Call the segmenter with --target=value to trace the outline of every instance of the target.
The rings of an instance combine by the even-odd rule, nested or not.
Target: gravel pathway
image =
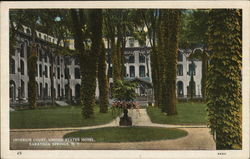
[[[93,126],[73,128],[59,128],[37,129],[11,129],[10,134],[10,145],[11,149],[50,149],[89,149],[105,149],[138,150],[196,150],[215,150],[215,144],[212,137],[209,132],[209,128],[206,127],[206,125],[178,125],[158,124],[152,123],[149,117],[146,112],[146,109],[140,109],[139,113],[135,110],[129,110],[129,114],[132,118],[133,126],[154,126],[170,128],[179,128],[188,132],[187,136],[181,138],[169,140],[152,141],[144,142],[137,142],[115,143],[95,143],[87,142],[88,140],[87,138],[85,142],[62,141],[62,137],[66,134],[73,131],[105,127],[114,126],[119,126],[119,118],[118,118],[107,124],[97,126]]]

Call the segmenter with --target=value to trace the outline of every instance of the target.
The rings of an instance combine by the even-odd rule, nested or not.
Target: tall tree
[[[107,9],[109,10],[104,10],[104,27],[105,37],[107,38],[109,46],[108,44],[108,49],[109,47],[111,51],[109,52],[111,57],[112,67],[112,74],[114,86],[115,88],[116,81],[121,80],[122,80],[125,74],[124,63],[124,54],[126,42],[126,39],[129,34],[131,35],[133,26],[132,27],[132,22],[131,18],[135,15],[131,14],[134,10],[118,9],[120,10],[112,9]]]
[[[156,39],[158,38],[156,37],[161,35],[159,27],[161,22],[160,10],[156,9],[149,9],[145,10],[138,10],[139,13],[138,14],[144,24],[145,27],[146,25],[147,31],[147,37],[148,37],[151,48],[150,58],[151,60],[151,70],[153,87],[154,91],[154,95],[155,105],[157,106],[161,105],[159,104],[160,92],[161,94],[160,89],[161,89],[159,76],[160,76],[159,70],[161,65],[160,64],[159,52],[160,48],[157,46],[160,46],[161,40],[160,38]],[[158,44],[157,42],[158,40]]]
[[[88,58],[88,63],[86,60],[86,64],[89,65],[89,69],[85,71],[88,71],[89,76],[85,76],[87,81],[89,82],[85,84],[84,86],[83,84],[83,89],[87,89],[85,90],[89,91],[84,93],[84,102],[86,103],[85,107],[89,109],[89,108],[92,109],[95,103],[95,99],[96,81],[96,77],[97,63],[98,57],[101,53],[103,49],[102,48],[102,10],[100,9],[89,10],[89,20],[90,18],[89,27],[91,43],[91,49],[90,53],[91,53]],[[106,108],[105,97],[103,101],[102,99],[102,108],[104,103]],[[103,98],[103,95],[107,95],[107,92],[103,92],[100,94]],[[100,82],[101,86],[105,87],[105,83]],[[102,55],[103,60],[105,59],[104,55],[106,54]],[[103,108],[102,111],[106,111],[105,108]],[[86,116],[88,112],[87,110],[85,116]],[[103,62],[102,60],[102,64],[103,66]],[[105,80],[105,76],[104,79],[102,80]]]
[[[109,41],[110,41],[111,58],[112,66],[112,74],[114,86],[115,86],[116,82],[116,81],[121,80],[121,39],[121,18],[120,20],[121,15],[121,11],[119,10],[115,10],[111,9],[113,10],[105,10],[104,13],[105,16],[104,21],[106,31],[107,35],[106,36],[108,40]],[[116,40],[116,36],[120,38]],[[119,31],[119,36],[118,33],[118,29]]]
[[[102,10],[99,9],[87,10],[85,12],[81,9],[77,10],[71,9],[71,15],[73,23],[73,33],[75,41],[75,47],[80,54],[81,80],[81,94],[82,114],[84,118],[89,118],[93,116],[93,110],[95,103],[96,78],[97,74],[97,60],[101,50],[102,36]],[[88,43],[88,37],[91,41],[91,44]]]
[[[106,56],[105,47],[103,43],[102,46],[100,54],[98,60],[98,78],[99,94],[100,108],[100,112],[105,113],[108,111],[108,103],[109,105],[108,96],[108,82],[106,72]]]
[[[161,26],[162,35],[163,47],[162,45],[163,50],[162,50],[164,61],[163,67],[164,71],[163,78],[163,83],[162,90],[163,88],[162,99],[162,106],[164,107],[161,109],[169,115],[172,115],[177,114],[176,105],[176,72],[177,64],[178,42],[178,37],[180,18],[180,10],[170,9],[172,10],[165,10],[161,11],[163,12],[162,18],[163,20]]]
[[[164,49],[163,46],[164,46],[163,39],[163,33],[162,24],[164,20],[163,17],[163,11],[160,11],[159,14],[159,27],[157,31],[157,54],[154,55],[157,56],[158,71],[157,77],[158,75],[158,81],[159,83],[157,84],[158,88],[158,101],[159,109],[160,107],[163,112],[165,111],[165,112],[167,111],[165,107],[164,106],[164,93],[166,93],[165,88],[166,90],[166,86],[164,85],[165,81],[163,81],[165,72],[166,70],[164,65],[165,63]]]
[[[82,108],[82,113],[83,117],[88,118],[92,115],[93,115],[93,109],[92,100],[94,99],[90,99],[91,103],[90,108],[87,108],[86,105],[84,98],[85,89],[83,89],[83,85],[86,84],[87,84],[83,77],[88,75],[84,73],[86,72],[85,69],[88,69],[85,66],[89,67],[86,64],[85,58],[87,53],[86,48],[84,41],[85,41],[84,36],[84,31],[87,31],[82,28],[86,25],[86,19],[83,10],[78,10],[72,9],[70,10],[72,22],[72,33],[73,33],[75,49],[76,49],[78,56],[80,60],[81,78],[81,89],[80,96]]]
[[[209,67],[207,88],[208,92],[208,100],[209,124],[212,132],[216,138],[216,149],[242,149],[242,101],[241,88],[242,90],[241,81],[242,57],[242,11],[238,9],[214,9],[210,11],[209,30],[209,46],[212,52],[211,59]]]
[[[28,87],[28,99],[30,107],[31,108],[33,109],[37,107],[36,98],[37,98],[37,94],[35,93],[37,88],[36,84],[36,80],[37,64],[37,48],[35,43],[32,43],[31,50],[30,54],[28,58],[28,74],[29,78]],[[30,49],[31,48],[27,49],[30,50]]]

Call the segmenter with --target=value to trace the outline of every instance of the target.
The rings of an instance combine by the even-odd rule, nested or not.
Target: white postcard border
[[[250,15],[250,3],[247,1],[175,1],[104,1],[100,2],[94,1],[64,1],[60,2],[56,1],[38,1],[34,2],[31,1],[27,2],[1,2],[1,41],[0,46],[1,50],[0,55],[0,88],[1,88],[0,92],[1,96],[0,100],[1,106],[1,155],[4,159],[11,158],[18,158],[22,159],[31,158],[69,158],[73,159],[78,158],[105,158],[109,159],[114,158],[124,159],[133,158],[173,158],[171,159],[178,158],[230,158],[234,159],[238,158],[243,159],[249,157],[249,99],[250,95],[249,90],[249,77],[250,69],[249,60],[250,62],[249,53],[250,47],[249,49],[250,39],[249,41],[250,29],[249,21]],[[180,150],[176,151],[168,150],[111,150],[39,150],[9,150],[10,133],[9,132],[9,46],[9,25],[8,20],[9,16],[8,11],[11,8],[182,8],[195,9],[202,8],[200,9],[209,8],[236,8],[243,9],[243,73],[242,71],[243,81],[242,85],[243,89],[243,135],[243,149],[237,151],[212,151],[208,150],[204,151],[203,150],[191,151]],[[218,156],[220,152],[226,153],[226,156]],[[18,151],[23,154],[18,155]]]

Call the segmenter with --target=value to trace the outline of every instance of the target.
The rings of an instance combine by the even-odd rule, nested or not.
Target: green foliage
[[[140,46],[145,46],[146,44],[146,37],[147,33],[145,31],[141,30],[138,30],[133,32],[133,37],[137,40],[138,40]]]
[[[197,44],[207,44],[207,40],[208,36],[207,37],[208,25],[208,10],[200,9],[196,10],[183,10],[181,16],[181,24],[179,37],[180,41],[180,48],[182,48],[186,49],[190,48],[194,49]]]
[[[207,87],[208,93],[208,104],[209,120],[209,124],[211,131],[216,137],[216,149],[241,149],[242,145],[242,101],[241,88],[242,90],[241,81],[242,57],[242,30],[241,26],[242,16],[242,11],[238,9],[216,9],[210,11],[209,40],[209,46],[213,52],[210,63],[209,67]]]
[[[138,85],[135,83],[130,81],[126,81],[118,80],[116,83],[116,84],[114,88],[114,96],[115,100],[122,101],[133,101],[136,96],[135,89],[135,87]]]

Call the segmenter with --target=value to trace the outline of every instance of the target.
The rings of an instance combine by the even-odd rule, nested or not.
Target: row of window
[[[42,64],[39,64],[39,72],[38,70],[38,66],[37,68],[37,72],[36,76],[38,76],[38,71],[41,78],[44,74],[45,78],[48,78],[48,66],[45,65],[44,68],[44,73],[43,70]],[[15,71],[16,63],[15,65],[15,60],[11,58],[10,65],[10,74],[14,74],[16,73]],[[20,63],[20,67],[18,71],[19,73],[20,71],[21,75],[24,75],[25,74],[24,67],[24,62],[21,58]],[[80,79],[80,70],[79,68],[75,68],[74,73],[75,71],[75,79]],[[65,78],[69,78],[70,72],[69,68],[65,68],[64,72],[65,76]],[[57,67],[57,78],[60,79],[60,69],[61,68]],[[52,70],[51,69],[51,65],[50,68],[50,75]]]
[[[48,68],[45,64],[45,68],[43,73],[42,65],[40,63],[39,68],[39,75],[41,78],[44,72],[45,78],[48,78]],[[80,79],[80,70],[79,68],[75,68],[74,71],[74,75],[75,79]],[[64,70],[65,79],[69,79],[70,77],[70,71],[68,67],[67,66]],[[63,74],[61,74],[60,69],[61,68],[57,67],[57,77],[59,80],[62,76],[63,78]],[[51,71],[52,67],[50,65],[50,76],[52,73]],[[38,70],[37,72],[37,77],[38,75]]]
[[[48,93],[48,85],[49,84],[45,83],[45,87],[43,87],[42,83],[39,84],[39,86],[37,82],[37,96],[41,98],[47,98],[49,94]],[[10,99],[14,100],[15,98],[16,100],[16,85],[14,81],[12,79],[10,82],[10,92],[9,90],[10,95]],[[180,98],[181,97],[184,95],[184,85],[182,81],[178,81],[177,84],[177,94]],[[196,87],[195,89],[196,85],[194,81],[193,80],[193,84],[190,80],[188,87],[187,85],[187,95],[189,95],[192,93],[193,95],[197,93],[195,93]],[[19,94],[21,98],[24,98],[25,96],[25,84],[23,80],[21,80],[21,85],[20,89],[18,94]],[[61,85],[59,83],[57,86],[57,93],[58,97],[63,96],[64,96],[64,89],[61,89]],[[78,98],[80,97],[80,84],[76,84],[75,87],[75,97]],[[65,85],[65,94],[67,97],[68,90],[67,92],[68,85]]]
[[[179,64],[177,66],[177,76],[183,76],[183,65]],[[10,72],[11,74],[15,74],[15,62],[12,58],[11,60],[10,65]],[[145,77],[145,66],[139,66],[139,76],[141,77]],[[131,77],[135,77],[135,68],[134,66],[130,66],[129,69],[129,76]],[[196,73],[195,67],[192,66],[192,64],[189,64],[189,70],[188,75],[191,75],[192,72],[194,76]],[[24,64],[23,60],[20,60],[20,69],[21,75],[24,75]],[[79,68],[75,68],[75,79],[80,79],[80,70]],[[65,78],[69,78],[70,73],[69,68],[65,68],[64,73],[65,74]],[[44,71],[45,78],[48,78],[48,68],[45,64]],[[42,77],[43,73],[42,65],[40,63],[39,68],[39,76]],[[60,68],[57,68],[57,78],[60,79]],[[110,73],[112,78],[112,70],[110,70],[111,71]],[[38,70],[37,72],[37,77],[38,75]],[[50,73],[51,75],[51,71],[50,69]],[[128,76],[127,74],[124,75]],[[110,69],[112,69],[111,67]],[[50,68],[51,70],[51,67]]]
[[[9,93],[10,93],[10,97],[11,99],[15,99],[16,95],[16,85],[14,81],[12,80],[10,80],[10,88],[9,86],[10,90]],[[18,89],[19,92],[18,93],[21,98],[24,98],[25,96],[25,84],[23,80],[21,80],[21,85],[20,89]]]
[[[183,76],[183,66],[182,64],[178,64],[177,67],[177,76]],[[196,73],[195,64],[194,66],[191,64],[189,64],[189,70],[188,75],[191,75],[192,72],[194,76]],[[145,66],[139,66],[139,76],[141,77],[145,77]],[[130,66],[129,69],[129,77],[135,77],[135,66]],[[112,68],[111,66],[109,71],[110,71],[109,75],[110,73],[110,77],[112,77]],[[126,76],[128,76],[127,74]],[[125,69],[126,71],[126,68]]]
[[[42,61],[43,57],[44,58],[44,62],[47,63],[48,59],[48,55],[44,54],[43,56],[42,49],[40,48],[38,48],[37,52],[38,50],[38,60],[41,61]],[[27,42],[24,43],[26,44],[21,44],[20,51],[20,57],[23,57],[24,59],[25,46],[27,46]],[[60,58],[58,55],[54,60],[54,62],[58,65],[60,65],[60,61],[61,61],[64,61],[62,59],[60,60]],[[29,52],[29,47],[25,47],[27,48],[27,52]]]
[[[129,55],[127,60],[125,57],[125,63],[135,63],[135,56],[133,55]],[[144,55],[140,53],[139,56],[139,63],[145,63],[145,56]]]
[[[21,81],[21,85],[20,89],[17,89],[15,82],[12,80],[10,80],[10,92],[9,90],[10,95],[10,99],[13,100],[15,100],[17,96],[18,97],[24,98],[25,96],[25,83],[22,79]],[[42,83],[36,83],[37,95],[38,98],[48,98],[49,96],[49,90],[48,83],[45,83],[44,88]],[[57,86],[57,93],[58,97],[64,96],[64,89],[60,87],[62,86],[59,83]],[[75,87],[75,97],[78,98],[80,97],[80,84],[76,84]],[[68,85],[65,85],[65,94],[67,97],[68,89]],[[56,92],[56,89],[55,90]],[[16,92],[17,91],[19,92]]]
[[[188,86],[187,87],[187,95],[191,95],[191,92],[193,96],[194,95],[196,94],[196,85],[194,81],[192,82],[190,81]],[[177,93],[178,97],[183,97],[184,95],[184,85],[182,81],[178,81],[177,84]]]
[[[131,63],[135,63],[135,56],[134,55],[130,55],[128,56],[128,60],[127,62],[125,58],[125,62]],[[145,57],[141,52],[139,55],[139,63],[145,63]],[[181,61],[179,62],[183,61],[183,54],[180,52],[178,52],[178,58],[177,56],[178,61]]]
[[[40,64],[39,67],[39,76],[42,77],[43,75],[44,74],[46,79],[47,77],[48,79],[48,68],[45,64],[44,71],[44,73],[43,74],[42,64]],[[15,60],[11,58],[10,65],[10,72],[11,74],[15,74]],[[183,66],[182,64],[178,64],[177,67],[177,76],[183,76]],[[189,70],[188,75],[191,75],[192,72],[194,76],[196,73],[195,65],[189,64]],[[139,76],[141,77],[145,77],[145,66],[139,66]],[[135,77],[135,68],[134,66],[130,66],[129,68],[129,77]],[[21,58],[20,63],[20,70],[17,70],[21,72],[21,75],[24,75],[24,62]],[[75,68],[75,79],[80,79],[80,70],[79,68]],[[65,76],[65,78],[70,78],[67,76],[71,74],[70,73],[69,68],[65,68],[64,72]],[[57,78],[60,79],[60,68],[57,68]],[[110,72],[111,78],[112,76],[112,68],[109,69],[111,69]],[[51,73],[51,66],[50,68],[50,75]],[[37,77],[38,75],[38,68],[37,70]],[[126,73],[125,72],[125,76],[128,76]]]
[[[9,72],[11,73],[9,74],[15,74],[16,73],[15,70],[15,60],[13,59],[11,59],[10,64],[9,62],[10,66],[9,68],[10,68]],[[19,72],[22,74],[20,75],[24,75],[24,71],[25,73],[24,68],[24,61],[22,60],[20,60],[20,68],[18,68],[18,72]]]
[[[129,74],[127,74],[125,65],[124,68],[125,72],[124,76],[127,77],[135,77],[135,66],[129,66]],[[140,67],[139,65],[139,77],[145,77],[146,75],[145,66],[141,65]],[[112,75],[112,67],[110,67],[109,70],[109,76],[111,79]]]
[[[177,76],[183,76],[183,65],[182,64],[178,64],[177,67]],[[196,73],[195,65],[191,64],[189,64],[189,70],[187,74],[190,75],[193,73],[194,76]]]

